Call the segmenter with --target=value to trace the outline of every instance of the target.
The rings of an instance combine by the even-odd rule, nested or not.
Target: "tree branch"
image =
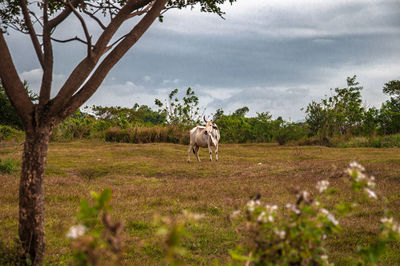
[[[102,23],[100,19],[96,17],[93,13],[91,13],[88,11],[84,9],[83,8],[83,12],[96,21],[100,27],[104,30],[106,29],[106,26]]]
[[[49,21],[48,26],[51,30],[52,29],[56,27],[62,22],[70,15],[72,11],[70,7],[66,7],[60,14],[51,20]],[[80,0],[70,0],[71,4],[75,7],[78,6],[79,3],[83,1]]]
[[[39,23],[42,28],[43,28],[43,25],[41,21],[36,15],[34,12],[30,11],[29,10],[29,14],[33,16],[34,17],[36,21],[32,23],[34,24],[35,22]]]
[[[20,0],[20,4],[24,18],[26,27],[28,28],[29,34],[40,64],[43,70],[44,64],[43,59],[44,61],[42,50],[34,28],[32,23],[27,5],[27,1],[25,0]]]
[[[139,10],[130,14],[127,19],[131,18],[135,16],[139,16],[148,12],[154,4],[155,2],[156,1],[152,1],[147,7],[142,10]]]
[[[48,12],[48,1],[50,0],[45,0],[43,4],[43,44],[44,58],[43,73],[42,80],[39,97],[39,105],[44,106],[49,101],[50,97],[52,83],[53,65],[53,53],[51,39],[51,30],[53,30],[49,27]]]
[[[84,44],[88,45],[88,43],[84,40],[83,40],[80,38],[76,36],[75,37],[68,39],[63,40],[57,39],[52,37],[51,40],[57,42],[61,43],[65,43],[73,41],[78,41]]]
[[[126,53],[139,39],[159,15],[162,10],[165,6],[168,0],[156,0],[150,10],[116,47],[109,53],[82,88],[75,95],[70,98],[61,114],[59,115],[59,119],[63,119],[74,112],[85,102],[89,99],[98,88],[108,73],[113,67]]]
[[[68,79],[67,79],[57,95],[52,101],[51,112],[57,113],[62,110],[71,97],[82,85],[95,67],[100,58],[107,50],[107,45],[116,32],[132,11],[139,9],[148,4],[152,0],[129,0],[107,27],[96,42],[92,51],[93,55],[91,59],[86,58],[82,60],[70,75]]]
[[[108,47],[107,45],[106,52],[107,52],[116,44],[118,43],[125,38],[128,34],[127,34],[123,36],[122,36],[110,45]]]
[[[30,124],[31,118],[30,114],[33,110],[33,103],[31,102],[23,84],[20,79],[17,72],[12,60],[11,55],[8,48],[2,32],[0,30],[0,75],[1,81],[6,92],[10,100],[16,111],[21,118],[23,122],[25,127]]]
[[[71,3],[72,2],[68,2],[68,5],[71,9],[73,13],[74,13],[81,23],[82,26],[86,37],[87,43],[87,55],[90,59],[92,56],[92,50],[91,37],[87,28],[85,21],[81,15],[76,10]]]

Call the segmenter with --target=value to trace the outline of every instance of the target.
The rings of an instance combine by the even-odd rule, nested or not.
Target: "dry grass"
[[[345,195],[349,195],[342,171],[350,161],[356,160],[365,166],[369,173],[377,176],[377,190],[387,196],[395,217],[400,219],[400,156],[399,149],[350,148],[342,149],[319,147],[285,147],[268,144],[221,144],[220,149],[220,162],[207,162],[207,153],[204,149],[199,152],[203,162],[197,163],[192,153],[192,164],[186,163],[187,146],[171,144],[114,144],[95,142],[52,143],[49,149],[47,173],[45,181],[46,214],[47,264],[68,263],[71,255],[68,240],[63,236],[74,222],[80,200],[89,197],[89,191],[101,191],[108,186],[113,192],[112,215],[124,221],[126,225],[124,234],[125,242],[124,263],[128,265],[141,265],[158,264],[162,256],[162,249],[154,233],[156,229],[152,223],[154,213],[173,216],[184,209],[205,214],[206,218],[188,228],[191,235],[184,243],[190,254],[184,261],[189,264],[212,264],[216,261],[223,264],[229,262],[229,250],[238,244],[239,238],[227,217],[236,207],[243,206],[252,194],[261,193],[264,201],[281,205],[294,199],[290,189],[295,185],[314,191],[314,185],[318,180],[327,179]],[[340,264],[347,264],[345,257],[354,252],[358,245],[367,243],[377,232],[379,218],[382,214],[381,206],[374,204],[366,204],[357,209],[355,217],[343,220],[344,230],[340,238],[329,241],[329,248],[333,254],[333,260]],[[17,234],[18,200],[18,172],[11,175],[0,174],[1,183],[0,200],[1,213],[0,248],[11,246]],[[22,146],[0,149],[0,158],[11,158],[20,160]],[[399,247],[393,245],[384,258],[385,264],[400,264]]]

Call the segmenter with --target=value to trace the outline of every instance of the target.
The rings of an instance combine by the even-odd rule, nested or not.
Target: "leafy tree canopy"
[[[53,16],[64,9],[69,8],[72,4],[78,10],[88,14],[100,13],[104,16],[109,15],[112,17],[116,16],[120,9],[129,1],[125,0],[100,0],[72,1],[52,0],[45,4],[46,1],[26,1],[26,6],[35,5],[40,9],[47,9],[47,14]],[[9,27],[28,34],[29,28],[23,17],[24,9],[18,0],[0,0],[0,9],[1,29],[6,32]],[[165,8],[160,17],[161,22],[163,18],[163,14],[168,10],[173,9],[194,8],[195,6],[199,6],[201,12],[215,13],[222,17],[224,14],[220,6],[226,2],[232,3],[237,0],[169,0],[167,3]],[[35,16],[37,21],[38,22],[44,19],[42,16]],[[32,14],[35,12],[31,11],[29,12]]]
[[[386,83],[385,84],[383,88],[383,92],[386,94],[391,95],[400,96],[400,80],[393,80]]]

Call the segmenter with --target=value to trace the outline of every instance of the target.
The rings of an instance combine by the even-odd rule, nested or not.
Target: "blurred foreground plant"
[[[121,254],[121,233],[123,229],[123,224],[120,222],[113,222],[109,213],[110,207],[111,193],[111,189],[106,189],[100,194],[94,192],[90,192],[95,203],[91,206],[87,200],[82,200],[80,204],[80,211],[77,216],[78,224],[71,227],[66,235],[67,237],[72,239],[71,245],[74,250],[74,262],[78,265],[112,265],[119,262]]]
[[[364,167],[353,161],[345,172],[350,176],[351,187],[354,193],[352,202],[341,201],[332,208],[328,208],[323,202],[329,200],[337,190],[329,187],[329,181],[321,180],[316,184],[317,194],[313,199],[309,192],[296,189],[296,202],[287,204],[280,208],[276,205],[265,204],[260,201],[261,196],[258,195],[249,201],[243,211],[236,211],[232,213],[231,218],[244,214],[245,222],[239,228],[243,238],[243,243],[230,253],[234,262],[243,262],[247,265],[334,265],[329,262],[328,252],[325,248],[326,241],[341,231],[338,218],[350,214],[360,201],[371,200],[381,200],[385,207],[385,216],[380,220],[381,224],[380,233],[370,246],[358,248],[358,256],[356,260],[358,265],[376,265],[380,257],[384,252],[389,242],[399,241],[400,231],[400,224],[394,221],[386,207],[384,198],[374,191],[375,183],[375,177],[366,175]]]
[[[163,263],[165,265],[183,265],[183,257],[187,254],[187,250],[182,246],[182,242],[183,238],[188,236],[189,234],[185,227],[192,222],[196,222],[205,216],[201,214],[192,213],[185,210],[181,213],[183,214],[173,218],[171,217],[163,217],[155,216],[155,224],[160,227],[157,234],[161,236],[162,238],[165,253]]]

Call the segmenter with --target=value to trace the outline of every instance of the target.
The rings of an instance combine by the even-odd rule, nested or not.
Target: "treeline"
[[[334,145],[337,141],[340,145],[345,146],[351,143],[356,146],[399,146],[398,140],[399,138],[396,134],[400,133],[400,80],[393,80],[386,83],[383,88],[383,93],[389,95],[390,99],[384,102],[379,109],[375,107],[368,107],[363,103],[361,92],[363,88],[356,80],[356,76],[347,78],[347,87],[331,89],[331,96],[327,96],[319,102],[313,101],[306,107],[306,122],[309,132],[309,137],[316,137],[328,145]]]
[[[331,89],[331,95],[319,101],[312,101],[305,109],[306,117],[305,122],[298,123],[286,121],[279,117],[275,119],[267,112],[258,113],[253,117],[247,117],[249,107],[242,107],[227,115],[222,109],[218,109],[209,119],[216,120],[221,132],[221,142],[235,143],[258,142],[276,142],[280,144],[291,143],[307,145],[346,146],[372,146],[376,147],[395,146],[400,146],[400,137],[396,135],[400,130],[400,81],[394,80],[384,84],[383,93],[388,94],[391,98],[383,103],[380,109],[374,107],[368,108],[363,102],[361,92],[363,88],[356,80],[356,76],[347,78],[347,87]],[[85,108],[78,111],[55,128],[52,137],[52,141],[60,141],[86,138],[117,142],[139,143],[158,142],[168,142],[185,144],[189,142],[189,129],[196,125],[201,124],[205,110],[199,107],[199,100],[192,89],[188,87],[183,97],[179,97],[178,89],[173,90],[165,100],[154,99],[158,109],[154,110],[148,106],[136,104],[131,108],[94,106]],[[4,125],[23,130],[22,125],[7,99],[4,91],[0,86],[0,123],[3,127],[1,131],[5,132]],[[36,100],[38,96],[31,92],[31,100]]]

